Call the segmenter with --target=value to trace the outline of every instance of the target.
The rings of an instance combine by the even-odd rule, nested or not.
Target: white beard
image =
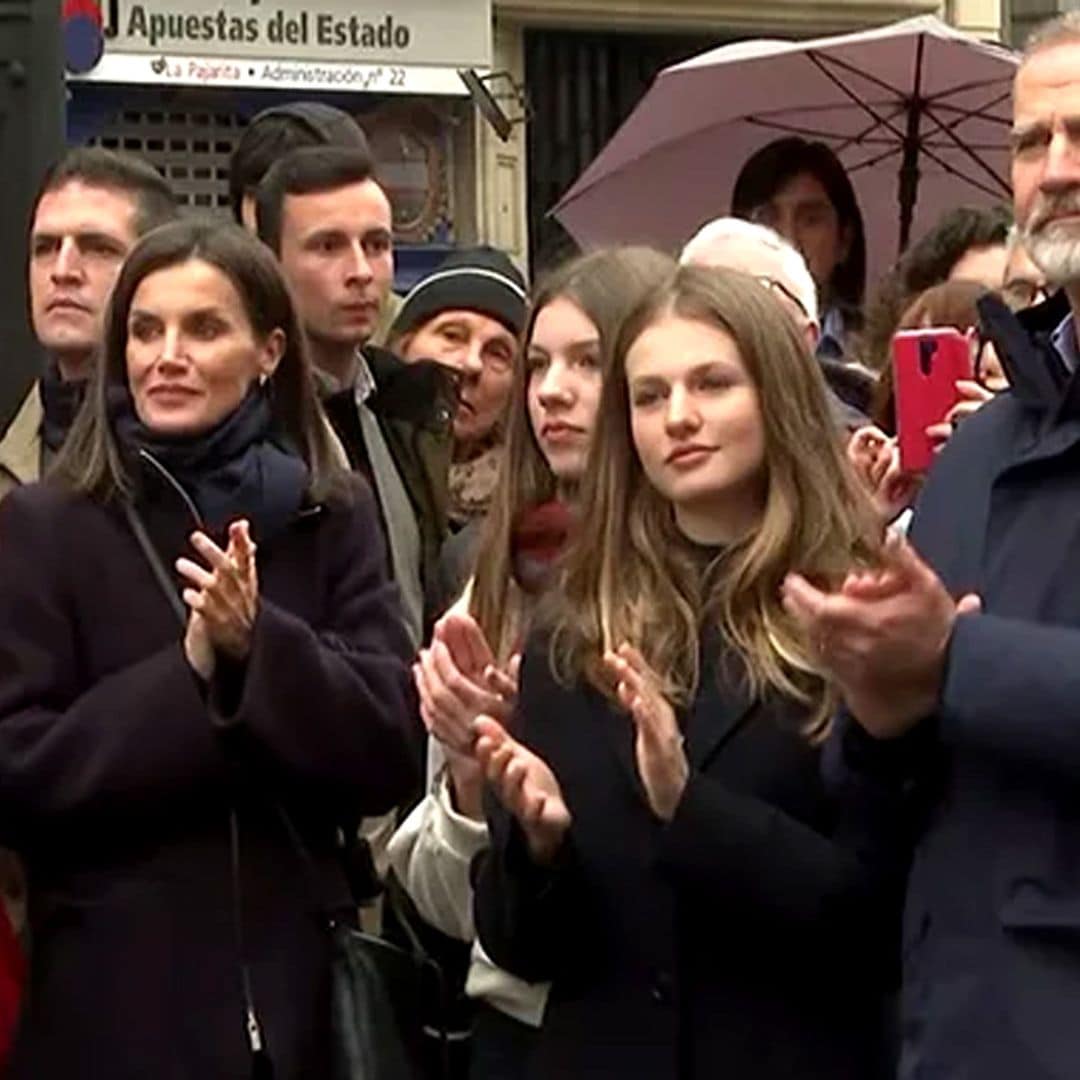
[[[1050,225],[1033,234],[1024,229],[1023,243],[1033,261],[1043,271],[1051,285],[1058,287],[1080,282],[1080,232]]]

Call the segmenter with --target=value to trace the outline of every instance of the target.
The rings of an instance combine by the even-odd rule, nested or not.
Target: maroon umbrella
[[[679,248],[704,221],[727,213],[734,180],[745,161],[760,148],[781,136],[794,134],[829,144],[850,173],[865,221],[871,274],[883,272],[910,238],[928,228],[942,211],[958,205],[987,205],[1010,197],[1008,138],[1011,121],[1011,85],[1019,58],[1001,45],[979,41],[928,15],[869,31],[799,42],[753,40],[720,47],[664,70],[622,127],[556,206],[554,214],[586,248],[621,242],[649,242],[668,249]]]

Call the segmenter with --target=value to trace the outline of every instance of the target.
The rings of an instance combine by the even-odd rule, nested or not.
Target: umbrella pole
[[[900,215],[899,254],[903,254],[908,244],[918,194],[919,178],[919,143],[921,123],[926,103],[922,95],[922,81],[925,38],[920,34],[917,43],[911,95],[907,101],[908,107],[898,192]]]
[[[922,114],[922,103],[918,99],[910,102],[903,148],[903,153],[899,176],[899,185],[898,196],[900,215],[899,254],[903,254],[908,244],[918,192],[919,180],[919,136]]]

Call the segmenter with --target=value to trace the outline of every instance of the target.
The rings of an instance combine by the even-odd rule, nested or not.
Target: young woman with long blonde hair
[[[780,584],[793,567],[819,580],[837,580],[854,564],[875,561],[879,530],[835,439],[820,373],[774,298],[747,276],[685,267],[645,301],[623,327],[602,396],[590,467],[583,481],[581,532],[526,650],[512,735],[490,717],[476,721],[476,753],[506,810],[492,818],[493,843],[479,873],[476,913],[480,942],[495,961],[525,979],[553,983],[531,1074],[538,1077],[648,1076],[652,1080],[730,1075],[745,1080],[874,1077],[881,1048],[877,948],[883,902],[875,877],[837,837],[819,773],[819,746],[835,704],[807,643],[780,603]]]

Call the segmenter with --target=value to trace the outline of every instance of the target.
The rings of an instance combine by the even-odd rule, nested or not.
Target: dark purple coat
[[[232,1080],[250,1075],[230,870],[229,807],[238,807],[244,936],[255,1002],[278,1080],[325,1076],[328,1030],[328,940],[320,909],[349,899],[331,848],[338,823],[390,810],[415,783],[408,648],[370,496],[362,492],[356,504],[312,508],[258,548],[261,600],[250,659],[234,686],[229,716],[212,707],[181,651],[181,627],[121,513],[48,485],[17,490],[0,507],[0,839],[20,851],[30,869],[33,951],[31,984],[12,1070],[14,1078],[79,1077]],[[149,531],[167,566],[182,552],[190,525],[174,505],[144,506]],[[277,802],[286,806],[316,858],[306,872],[279,821]]]

